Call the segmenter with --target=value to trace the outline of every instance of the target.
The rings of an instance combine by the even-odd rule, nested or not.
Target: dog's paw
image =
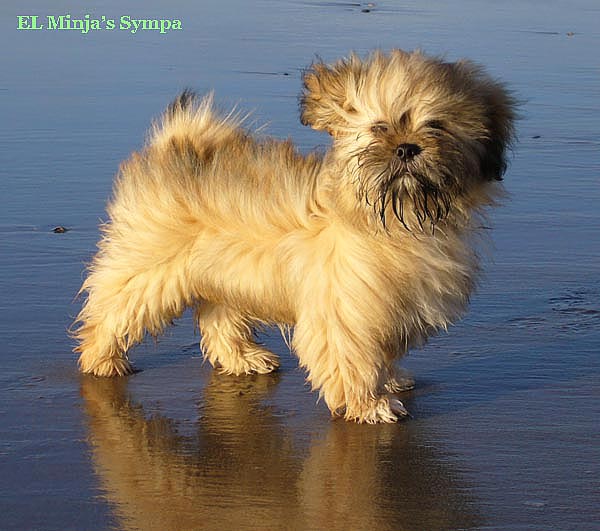
[[[344,417],[347,420],[362,423],[374,424],[379,423],[393,423],[410,416],[401,401],[393,397],[384,396],[374,400],[365,407],[360,407],[355,409],[347,408]]]
[[[89,360],[83,356],[80,359],[80,367],[82,372],[92,374],[96,376],[103,377],[123,376],[126,375],[131,374],[135,371],[128,359],[123,357],[117,356],[105,359],[101,361]]]
[[[279,367],[279,361],[278,356],[265,349],[259,347],[255,347],[250,350],[245,351],[242,356],[237,357],[233,360],[227,360],[231,362],[227,364],[224,363],[225,360],[219,359],[220,368],[219,369],[222,373],[235,375],[252,374],[267,374],[276,371]]]
[[[251,373],[266,374],[275,371],[280,367],[278,356],[265,349],[257,348],[245,353],[244,357],[248,364]]]

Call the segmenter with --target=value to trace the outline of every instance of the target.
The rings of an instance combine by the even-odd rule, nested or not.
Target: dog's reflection
[[[278,375],[235,377],[213,374],[205,392],[202,409],[195,436],[179,434],[177,422],[163,416],[147,416],[142,406],[134,402],[128,392],[126,379],[99,379],[87,376],[81,378],[95,468],[123,529],[148,531],[193,530],[429,530],[473,527],[481,523],[461,481],[455,478],[448,464],[443,462],[424,445],[417,424],[364,426],[331,421],[327,424],[301,425],[279,416],[263,402],[277,382]]]

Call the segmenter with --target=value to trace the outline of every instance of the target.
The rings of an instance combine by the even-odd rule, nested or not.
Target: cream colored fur
[[[277,357],[254,342],[253,329],[258,325],[294,326],[292,346],[311,383],[334,413],[359,422],[391,422],[407,413],[401,403],[387,392],[395,390],[393,363],[412,346],[424,343],[428,336],[462,316],[478,275],[478,259],[472,243],[483,210],[501,190],[494,177],[499,178],[505,146],[511,139],[512,102],[501,87],[468,62],[451,65],[414,53],[395,51],[388,55],[377,52],[363,61],[354,56],[331,66],[316,64],[306,73],[302,107],[302,121],[334,135],[333,149],[324,155],[300,155],[289,142],[251,136],[235,118],[216,115],[210,96],[199,101],[184,93],[153,128],[145,148],[121,165],[98,250],[81,290],[87,293],[76,333],[81,371],[103,376],[124,375],[133,370],[125,353],[148,333],[156,336],[188,307],[196,308],[205,358],[226,373],[270,372],[278,367]],[[396,146],[404,142],[419,143],[423,152],[397,173]],[[422,201],[415,176],[429,175],[434,186]],[[387,185],[398,187],[401,203],[394,204],[383,191]],[[447,213],[442,206],[432,198],[443,197],[451,203]],[[399,205],[404,210],[401,221],[393,211]],[[444,121],[442,130],[430,120]]]

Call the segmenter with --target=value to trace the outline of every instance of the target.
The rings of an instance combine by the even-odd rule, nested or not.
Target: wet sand
[[[3,53],[0,83],[0,176],[5,188],[0,200],[0,530],[198,530],[202,529],[271,530],[597,530],[600,525],[600,215],[600,84],[598,59],[600,7],[590,0],[542,5],[534,2],[378,3],[373,7],[343,2],[281,1],[211,3],[170,7],[149,1],[142,10],[109,1],[101,12],[81,7],[78,14],[182,19],[184,30],[161,35],[153,32],[25,32],[16,30],[16,14],[56,14],[42,1],[20,4],[9,0],[0,9],[7,23],[0,36]],[[141,144],[149,122],[182,87],[215,91],[219,104],[253,110],[254,121],[275,136],[290,137],[304,150],[329,144],[327,137],[299,125],[297,106],[301,72],[317,55],[331,61],[353,49],[361,53],[377,47],[413,49],[475,59],[508,83],[522,103],[518,142],[505,181],[511,198],[492,214],[494,249],[467,318],[401,362],[416,379],[417,388],[401,397],[414,418],[392,426],[359,426],[334,420],[305,384],[304,375],[278,334],[269,332],[261,339],[282,357],[282,370],[275,375],[234,378],[218,375],[202,362],[191,316],[187,314],[157,342],[146,341],[130,355],[139,372],[129,378],[102,380],[79,375],[66,331],[81,302],[74,299],[98,236],[98,226],[118,163]]]

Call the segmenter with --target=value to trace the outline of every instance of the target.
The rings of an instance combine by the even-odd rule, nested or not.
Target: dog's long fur
[[[121,165],[98,252],[81,289],[89,295],[78,318],[77,336],[81,370],[101,376],[123,375],[132,371],[125,352],[148,333],[157,335],[189,306],[196,308],[205,358],[228,373],[270,372],[278,367],[277,357],[253,341],[255,325],[294,326],[292,345],[313,387],[318,389],[332,412],[360,422],[391,422],[406,413],[401,403],[388,394],[398,389],[393,370],[394,360],[463,314],[478,276],[478,258],[472,241],[481,223],[481,213],[502,192],[499,182],[505,167],[505,152],[513,136],[514,102],[503,87],[470,62],[448,63],[419,54],[394,50],[388,55],[377,51],[363,60],[354,55],[330,66],[317,62],[305,74],[301,104],[302,122],[333,135],[333,148],[324,155],[300,155],[290,142],[258,137],[243,129],[237,118],[215,114],[210,96],[199,100],[186,91],[168,109],[152,131],[146,147]],[[411,158],[403,161],[398,146],[411,146]]]

